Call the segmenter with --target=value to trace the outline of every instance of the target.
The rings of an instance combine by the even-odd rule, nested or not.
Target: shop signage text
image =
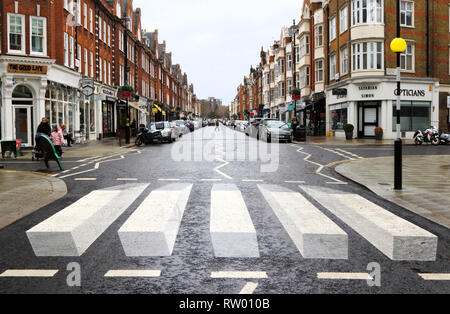
[[[419,90],[405,89],[401,89],[401,96],[416,97],[425,97],[426,93],[425,94],[425,90]],[[394,93],[396,97],[397,96],[399,95],[398,89],[395,89]]]
[[[365,86],[359,86],[359,91],[365,92],[376,91],[378,90],[378,86],[374,85],[369,85]],[[375,96],[375,94],[371,93],[363,93],[365,94],[361,94],[361,98],[365,99],[368,98],[374,98]]]
[[[38,74],[47,74],[47,66],[34,65],[18,64],[10,64],[12,63],[8,64],[8,73],[19,73]]]

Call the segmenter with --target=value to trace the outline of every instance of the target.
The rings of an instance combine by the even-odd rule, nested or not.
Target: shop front
[[[349,80],[329,86],[327,92],[326,132],[331,132],[338,137],[345,137],[344,124],[354,125],[354,138],[375,138],[375,128],[380,126],[383,130],[383,139],[394,139],[396,135],[396,107],[397,87],[395,79],[390,77],[371,77],[365,79],[361,78]],[[402,138],[411,139],[416,130],[428,128],[432,125],[438,127],[439,117],[439,84],[437,80],[428,79],[402,78],[401,99],[401,130]]]
[[[102,86],[98,88],[99,95],[98,93],[97,97],[101,104],[101,131],[99,135],[99,138],[115,137],[117,128],[118,120],[118,115],[116,107],[117,99],[117,90],[106,86]]]
[[[303,97],[300,105],[297,105],[297,116],[301,125],[305,126],[307,135],[310,136],[326,136],[326,107],[325,94],[321,92],[322,93],[316,93],[312,95]]]
[[[43,117],[47,118],[52,125],[66,124],[70,131],[75,131],[78,122],[75,115],[77,111],[77,98],[79,74],[54,64],[54,60],[38,58],[23,57],[1,56],[0,61],[1,98],[0,103],[0,132],[1,140],[20,140],[23,147],[32,147],[35,143],[35,132]]]

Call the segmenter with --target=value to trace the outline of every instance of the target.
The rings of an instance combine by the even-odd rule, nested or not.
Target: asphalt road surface
[[[391,147],[324,147],[294,144],[267,144],[222,126],[218,133],[213,127],[197,130],[173,144],[148,146],[134,149],[123,155],[81,160],[65,160],[65,172],[57,173],[55,164],[52,174],[66,182],[69,192],[65,197],[0,231],[0,293],[80,293],[227,294],[247,293],[266,294],[331,293],[450,293],[450,281],[439,278],[439,274],[449,273],[450,243],[449,230],[381,199],[365,189],[337,175],[327,164],[345,159],[393,155]],[[405,147],[405,154],[449,154],[449,147]],[[39,170],[42,166],[37,163],[8,164],[9,169]]]

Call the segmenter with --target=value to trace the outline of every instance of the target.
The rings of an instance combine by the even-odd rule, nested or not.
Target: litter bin
[[[306,142],[306,128],[303,126],[299,125],[295,130],[294,135],[296,141],[301,142]]]
[[[12,156],[17,157],[17,145],[16,140],[3,140],[5,141],[1,141],[1,144],[2,158],[5,159],[5,156],[8,151],[9,158],[10,157]]]

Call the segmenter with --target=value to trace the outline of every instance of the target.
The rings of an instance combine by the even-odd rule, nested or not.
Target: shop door
[[[13,112],[14,130],[14,139],[21,139],[21,145],[24,147],[30,147],[33,145],[32,138],[31,111],[31,107],[25,106],[14,106]]]
[[[375,129],[378,125],[378,107],[364,107],[363,110],[363,127],[364,137],[375,137]]]

